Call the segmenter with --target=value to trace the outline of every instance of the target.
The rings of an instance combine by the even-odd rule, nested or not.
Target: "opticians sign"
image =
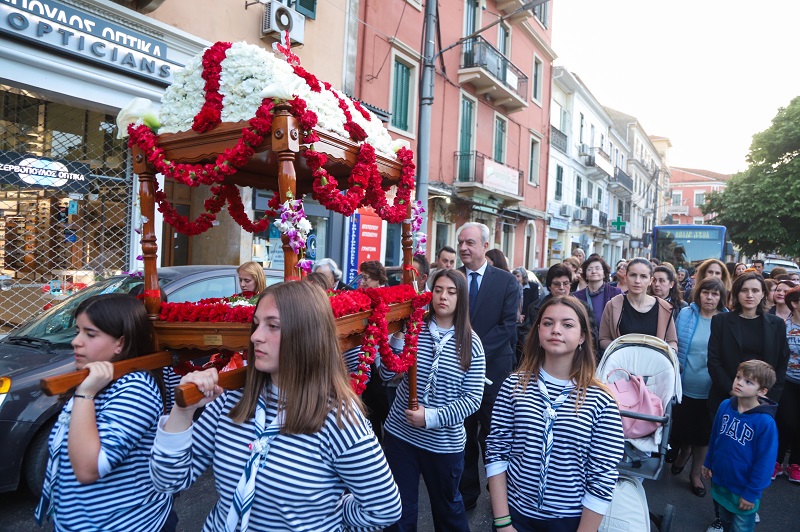
[[[106,68],[112,68],[166,86],[172,82],[173,70],[183,66],[168,59],[168,49],[165,43],[135,30],[121,26],[100,17],[54,1],[20,0],[0,0],[0,34],[88,62],[100,64]]]
[[[85,193],[89,189],[90,165],[79,162],[46,158],[6,151],[0,151],[0,182],[27,188],[36,188],[59,189],[79,193]]]

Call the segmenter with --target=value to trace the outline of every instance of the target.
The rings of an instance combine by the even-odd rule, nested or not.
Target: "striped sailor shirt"
[[[73,471],[68,454],[69,426],[59,449],[60,461],[53,492],[55,530],[86,531],[160,531],[172,506],[172,496],[155,490],[149,475],[149,458],[158,420],[163,410],[161,394],[153,377],[148,372],[136,372],[122,376],[94,398],[97,424],[101,445],[99,461],[100,479],[91,484],[80,484]],[[67,423],[71,408],[71,402],[65,406],[59,419]],[[50,446],[54,445],[53,438],[61,421],[57,421],[50,436]]]
[[[406,375],[398,387],[396,399],[392,405],[384,426],[386,431],[412,445],[433,453],[456,453],[465,450],[466,433],[463,425],[465,418],[478,410],[483,396],[486,365],[482,344],[476,332],[472,332],[471,361],[469,369],[465,372],[461,367],[459,357],[456,353],[456,338],[451,336],[444,345],[439,358],[436,382],[426,404],[423,399],[423,392],[430,376],[435,352],[435,345],[427,324],[423,324],[419,334],[417,363],[418,402],[425,407],[426,428],[419,428],[409,425],[405,418],[409,394],[408,376]],[[381,366],[381,376],[385,381],[393,378],[395,374]],[[398,349],[403,346],[394,339],[392,347]]]
[[[336,424],[335,412],[330,412],[320,432],[313,434],[280,434],[272,440],[266,460],[258,470],[254,500],[249,523],[250,530],[289,531],[338,531],[348,529],[375,530],[396,522],[401,514],[400,496],[382,451],[367,421],[359,413],[357,425],[343,420],[343,429]],[[175,492],[188,488],[210,464],[213,468],[219,499],[206,520],[203,530],[208,532],[223,530],[234,492],[250,454],[249,446],[256,436],[253,418],[237,425],[228,415],[244,394],[241,389],[226,392],[209,404],[194,425],[182,433],[168,433],[162,430],[166,417],[160,422],[151,458],[151,476],[158,491]],[[268,394],[266,424],[276,417],[277,388],[272,388]]]
[[[580,517],[583,507],[604,515],[610,503],[618,475],[617,466],[623,455],[624,444],[621,419],[617,405],[612,396],[598,387],[590,387],[579,410],[575,410],[575,395],[571,394],[557,410],[553,430],[553,441],[542,507],[538,509],[539,474],[541,463],[540,452],[545,425],[545,402],[540,397],[536,382],[529,382],[524,393],[519,386],[520,373],[512,373],[504,382],[494,406],[490,433],[486,441],[486,468],[488,477],[507,472],[508,503],[525,516],[538,519]],[[554,401],[569,382],[556,379],[542,371],[540,377],[544,380],[550,400]]]

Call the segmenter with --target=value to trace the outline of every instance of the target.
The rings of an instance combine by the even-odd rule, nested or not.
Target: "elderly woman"
[[[609,265],[598,255],[591,255],[582,265],[582,269],[587,283],[587,287],[581,290],[576,291],[573,295],[577,298],[586,302],[591,305],[596,323],[600,323],[605,306],[614,296],[622,294],[622,291],[609,283],[610,269]]]
[[[336,262],[329,258],[322,258],[313,265],[312,270],[314,272],[318,272],[324,275],[328,281],[328,289],[338,290],[349,289],[342,281],[342,272],[337,265]]]
[[[698,284],[692,302],[688,307],[681,310],[676,323],[678,338],[678,356],[682,370],[683,401],[674,409],[674,423],[672,437],[673,446],[679,447],[680,451],[672,467],[672,474],[680,474],[691,456],[692,464],[690,476],[690,488],[696,496],[703,497],[706,492],[701,475],[702,467],[708,448],[712,422],[707,405],[708,394],[711,387],[711,378],[708,372],[708,341],[710,337],[712,316],[726,311],[727,291],[722,281],[714,276],[705,279]]]

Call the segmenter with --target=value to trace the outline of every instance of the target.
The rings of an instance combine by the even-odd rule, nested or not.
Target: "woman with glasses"
[[[627,292],[627,283],[626,272],[627,260],[623,259],[618,262],[615,269],[614,277],[614,281],[610,283],[612,286],[616,287],[623,293]]]
[[[622,335],[635,333],[652,335],[665,340],[673,349],[677,349],[677,337],[672,312],[672,305],[664,300],[647,294],[647,288],[651,285],[653,274],[653,266],[646,258],[636,258],[627,263],[626,271],[627,293],[613,297],[606,306],[600,323],[599,338],[600,349],[604,349],[614,340]]]
[[[612,286],[609,282],[610,267],[599,255],[592,255],[583,263],[582,268],[587,282],[587,286],[584,290],[579,290],[573,294],[577,298],[583,301],[590,303],[596,323],[600,323],[606,304],[615,296],[622,294],[622,292],[618,287]]]

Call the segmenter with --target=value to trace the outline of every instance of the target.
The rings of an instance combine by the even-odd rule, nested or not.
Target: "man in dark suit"
[[[503,382],[512,370],[515,360],[513,347],[516,343],[516,321],[519,302],[519,284],[513,275],[488,264],[485,254],[489,247],[489,229],[483,224],[470,222],[463,225],[457,235],[459,256],[464,265],[460,270],[466,275],[469,289],[469,307],[471,326],[481,339],[486,357],[486,376],[487,380],[480,409],[464,421],[467,437],[465,452],[465,465],[460,485],[460,489],[466,509],[474,508],[481,491],[478,471],[480,450],[485,451],[485,441],[490,429],[492,409],[498,392]]]

